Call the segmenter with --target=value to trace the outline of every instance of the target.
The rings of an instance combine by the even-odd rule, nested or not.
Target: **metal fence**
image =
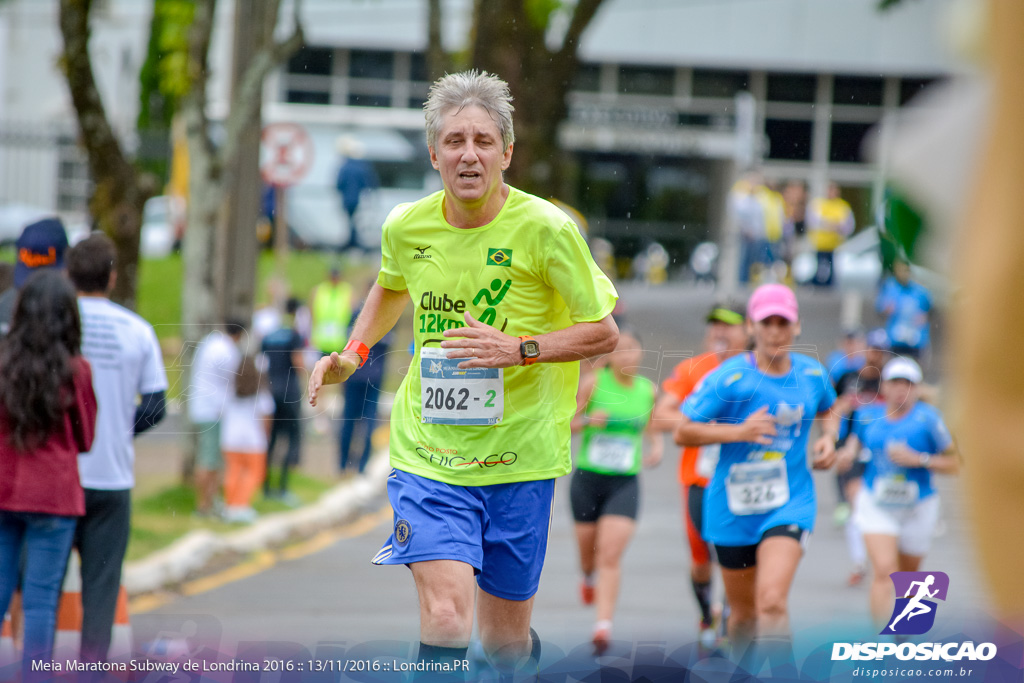
[[[85,153],[77,144],[78,131],[74,124],[20,122],[0,121],[0,204],[21,204],[71,215],[86,216],[89,197],[92,189]]]

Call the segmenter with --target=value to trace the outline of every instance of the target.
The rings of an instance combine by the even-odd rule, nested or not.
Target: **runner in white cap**
[[[870,594],[870,607],[873,618],[882,627],[892,611],[894,594],[889,575],[896,571],[917,571],[929,547],[939,515],[939,497],[934,488],[932,473],[955,474],[959,468],[959,460],[954,443],[939,411],[932,406],[920,401],[918,395],[923,373],[917,363],[911,359],[899,357],[888,362],[882,372],[882,392],[886,404],[862,409],[840,457],[849,461],[864,448],[870,452],[862,486],[855,504],[855,521],[863,533],[873,573]]]

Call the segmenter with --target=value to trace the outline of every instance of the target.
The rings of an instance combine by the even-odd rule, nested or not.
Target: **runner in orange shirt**
[[[661,384],[664,391],[655,409],[653,420],[660,430],[671,431],[680,418],[680,406],[702,379],[724,361],[748,348],[749,338],[744,325],[745,309],[741,303],[725,302],[714,306],[706,317],[707,327],[704,343],[705,353],[678,363],[671,376]],[[682,449],[679,469],[684,515],[691,554],[691,582],[701,614],[699,629],[701,646],[710,649],[714,647],[716,640],[711,604],[712,561],[708,544],[702,538],[702,504],[705,487],[716,463],[719,444],[702,447],[687,447]]]

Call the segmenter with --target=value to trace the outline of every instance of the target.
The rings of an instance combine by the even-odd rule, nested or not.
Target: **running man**
[[[475,605],[481,644],[497,670],[508,673],[536,657],[540,644],[529,625],[546,547],[555,479],[571,471],[570,436],[581,359],[613,351],[619,334],[611,313],[617,296],[611,281],[597,268],[575,223],[556,206],[506,185],[501,174],[511,163],[514,137],[508,85],[491,74],[472,71],[447,75],[433,84],[424,108],[431,163],[440,173],[444,189],[417,202],[396,206],[383,225],[381,271],[344,350],[320,359],[310,377],[310,404],[315,405],[323,385],[344,382],[367,358],[368,350],[395,325],[409,300],[413,300],[415,352],[410,369],[396,395],[391,422],[389,496],[394,512],[394,530],[373,563],[409,565],[419,594],[421,640],[419,658],[424,661],[464,660],[473,627]]]
[[[621,558],[634,532],[639,508],[639,472],[643,466],[655,467],[662,458],[662,434],[650,431],[651,415],[658,390],[651,381],[635,374],[643,359],[643,346],[636,334],[622,329],[616,350],[607,356],[607,364],[582,379],[577,397],[577,415],[572,424],[572,431],[583,433],[570,491],[570,496],[582,572],[581,597],[585,605],[596,603],[597,617],[592,638],[595,654],[603,654],[610,644],[613,618],[621,580]]]
[[[883,625],[888,618],[894,597],[889,575],[897,571],[917,571],[930,546],[940,510],[940,502],[932,480],[932,473],[956,474],[959,468],[959,458],[951,436],[938,410],[920,401],[918,396],[922,373],[916,362],[906,358],[894,358],[882,369],[882,393],[886,404],[862,408],[841,454],[841,461],[849,462],[864,448],[870,452],[864,475],[864,484],[856,496],[854,520],[863,535],[872,570],[870,609],[876,624]]]
[[[933,592],[928,591],[928,587],[934,583],[935,579],[934,575],[929,574],[924,581],[919,581],[911,582],[905,597],[910,597],[910,593],[914,591],[914,587],[918,586],[917,593],[909,600],[901,614],[895,618],[888,628],[892,632],[896,624],[905,616],[908,621],[915,616],[930,612],[933,609],[921,601],[927,597],[933,597],[940,592],[938,588]]]
[[[700,380],[723,362],[747,349],[749,343],[743,308],[739,303],[723,302],[713,306],[706,317],[705,353],[683,361],[677,365],[671,376],[662,383],[663,393],[654,411],[654,422],[659,429],[669,432],[675,428],[680,418],[680,405],[694,391]],[[702,514],[705,489],[717,462],[719,447],[715,444],[701,447],[685,447],[682,451],[679,466],[679,479],[682,489],[683,512],[691,556],[691,585],[700,610],[699,639],[702,646],[709,649],[715,646],[716,638],[712,608],[712,577],[713,565],[710,548],[702,535]]]
[[[676,443],[687,446],[721,445],[720,456],[705,496],[703,513],[704,537],[713,544],[721,569],[730,611],[728,631],[735,653],[744,653],[755,636],[772,654],[790,658],[788,603],[789,589],[816,517],[815,489],[807,463],[807,446],[815,418],[822,420],[822,434],[813,444],[813,468],[826,469],[833,464],[839,416],[830,411],[836,397],[823,366],[816,360],[789,350],[800,331],[797,300],[792,290],[781,284],[766,284],[755,290],[748,304],[747,327],[754,340],[754,351],[733,357],[708,376],[682,405],[682,418],[675,432]]]

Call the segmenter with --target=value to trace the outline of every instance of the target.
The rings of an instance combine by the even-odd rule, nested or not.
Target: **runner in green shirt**
[[[463,661],[473,628],[474,602],[484,651],[499,671],[510,672],[538,655],[539,642],[528,626],[546,546],[555,478],[568,473],[570,432],[581,359],[612,351],[619,335],[611,314],[617,296],[613,286],[594,263],[576,225],[554,205],[504,184],[502,172],[511,162],[514,138],[508,85],[493,75],[472,71],[445,76],[432,86],[425,109],[431,163],[441,174],[444,191],[393,210],[383,226],[381,271],[345,349],[320,360],[310,377],[310,401],[315,406],[321,386],[345,381],[365,359],[368,349],[395,325],[410,298],[414,306],[415,356],[396,397],[391,424],[391,463],[388,490],[394,513],[394,530],[373,563],[409,565],[419,593],[422,661]]]
[[[638,475],[643,465],[654,467],[661,461],[663,445],[661,435],[648,431],[658,389],[651,381],[634,373],[643,360],[643,347],[634,333],[622,329],[616,350],[607,357],[607,365],[583,379],[577,397],[577,415],[572,424],[573,431],[583,434],[571,485],[570,496],[582,571],[581,598],[586,606],[596,602],[596,620],[592,640],[596,654],[603,654],[610,642],[613,617],[621,578],[621,558],[635,530],[640,494]],[[649,443],[645,455],[644,440]]]

